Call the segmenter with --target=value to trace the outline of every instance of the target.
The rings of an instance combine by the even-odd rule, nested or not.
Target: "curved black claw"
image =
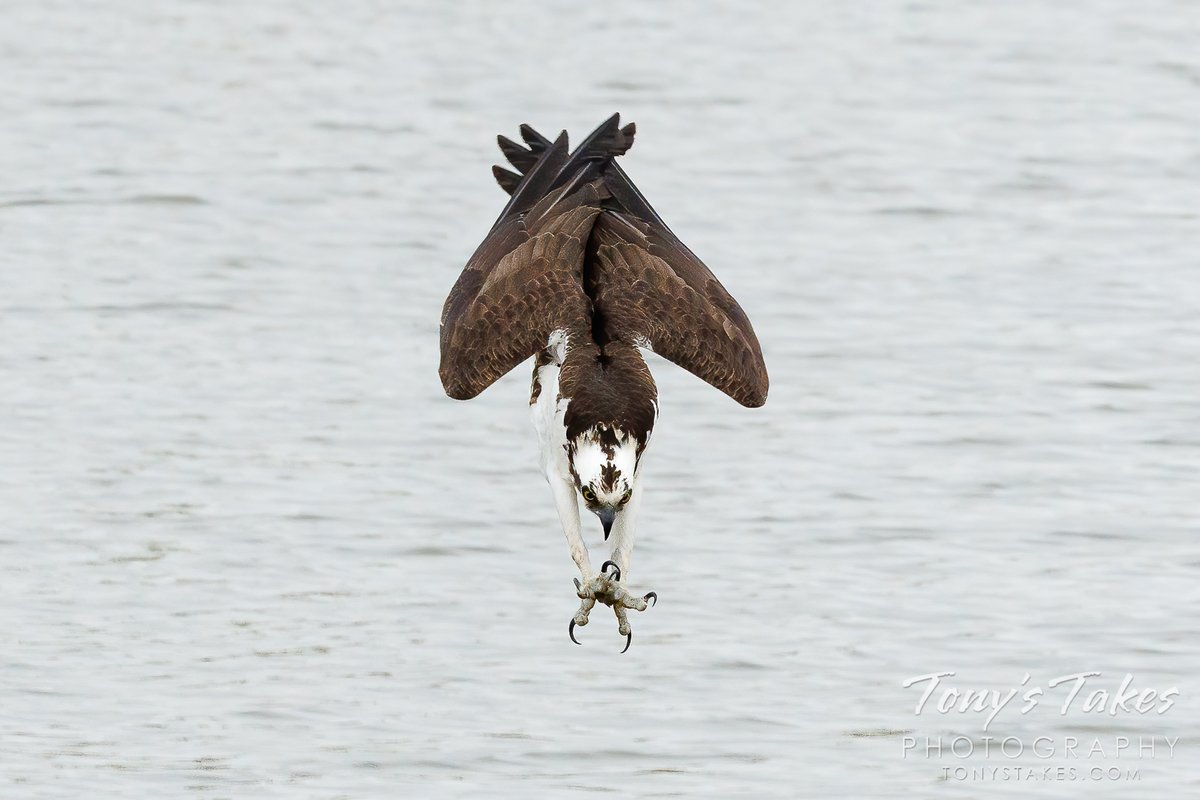
[[[573,582],[575,587],[576,587],[577,592],[581,590],[581,586],[580,582],[578,578],[573,578]]]
[[[627,635],[627,642],[624,649],[621,652],[622,654],[626,652],[629,648],[631,644],[632,638],[632,630]]]
[[[582,644],[576,640],[574,636],[573,631],[576,625],[574,618],[572,618],[569,624],[569,628],[568,630],[571,641],[578,645]]]
[[[606,573],[607,568],[611,565],[614,569],[615,575],[612,580],[620,581],[621,577],[621,569],[613,560],[606,560],[600,569],[601,573]]]
[[[657,596],[656,592],[652,591],[644,595],[643,600],[649,602],[653,605],[656,605]]]

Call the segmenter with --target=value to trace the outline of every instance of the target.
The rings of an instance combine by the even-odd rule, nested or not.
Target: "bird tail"
[[[619,114],[614,114],[587,137],[584,141],[571,155],[561,174],[568,175],[588,163],[603,162],[623,154],[631,147],[636,131],[636,124],[630,123],[621,128]],[[498,144],[503,155],[516,171],[497,165],[493,167],[493,174],[499,185],[510,195],[514,194],[524,178],[550,146],[552,142],[527,124],[522,124],[519,128],[525,147],[503,135],[497,137]]]

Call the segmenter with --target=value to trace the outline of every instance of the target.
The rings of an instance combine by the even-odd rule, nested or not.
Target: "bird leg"
[[[580,599],[580,607],[569,623],[568,633],[573,643],[580,644],[574,634],[574,629],[588,624],[590,613],[597,601],[612,608],[617,618],[619,633],[627,637],[625,651],[630,646],[632,636],[625,610],[645,611],[650,600],[656,601],[657,596],[653,591],[641,597],[629,593],[620,581],[621,569],[615,561],[606,561],[597,575],[592,572],[589,556],[582,534],[574,485],[548,474],[548,480],[553,490],[562,525],[572,557],[580,571],[582,579],[575,579],[576,594]],[[614,556],[627,564],[632,544],[631,531],[622,521],[615,528]],[[635,488],[635,499],[639,493]]]

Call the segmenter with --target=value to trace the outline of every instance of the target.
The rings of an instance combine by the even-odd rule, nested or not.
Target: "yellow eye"
[[[632,495],[632,491],[627,491],[622,498],[620,502],[622,506],[629,502]]]
[[[586,501],[590,502],[594,502],[596,500],[596,496],[590,487],[584,486],[581,491],[582,495]]]

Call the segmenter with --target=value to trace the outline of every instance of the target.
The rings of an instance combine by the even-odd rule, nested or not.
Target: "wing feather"
[[[639,219],[621,211],[606,210],[596,221],[593,236],[595,265],[593,275],[595,307],[611,337],[646,346],[709,383],[747,407],[764,405],[770,384],[760,346],[747,316],[706,266],[657,220]]]
[[[582,329],[590,324],[592,305],[583,288],[584,263],[590,232],[608,192],[601,177],[604,166],[631,146],[636,129],[631,123],[622,128],[615,113],[570,153],[565,130],[553,143],[526,124],[519,129],[527,148],[501,135],[497,140],[503,155],[518,172],[495,166],[492,174],[511,197],[496,223],[466,265],[444,304],[441,321],[441,361],[438,373],[448,394],[457,399],[470,399],[525,359],[545,347],[550,334],[557,329]]]
[[[589,319],[591,304],[583,290],[582,279],[586,243],[595,218],[599,214],[600,180],[580,188],[566,186],[545,196],[527,212],[499,221],[467,264],[446,301],[441,322],[441,362],[438,370],[447,394],[456,399],[472,398],[544,346],[553,330],[578,328]]]

